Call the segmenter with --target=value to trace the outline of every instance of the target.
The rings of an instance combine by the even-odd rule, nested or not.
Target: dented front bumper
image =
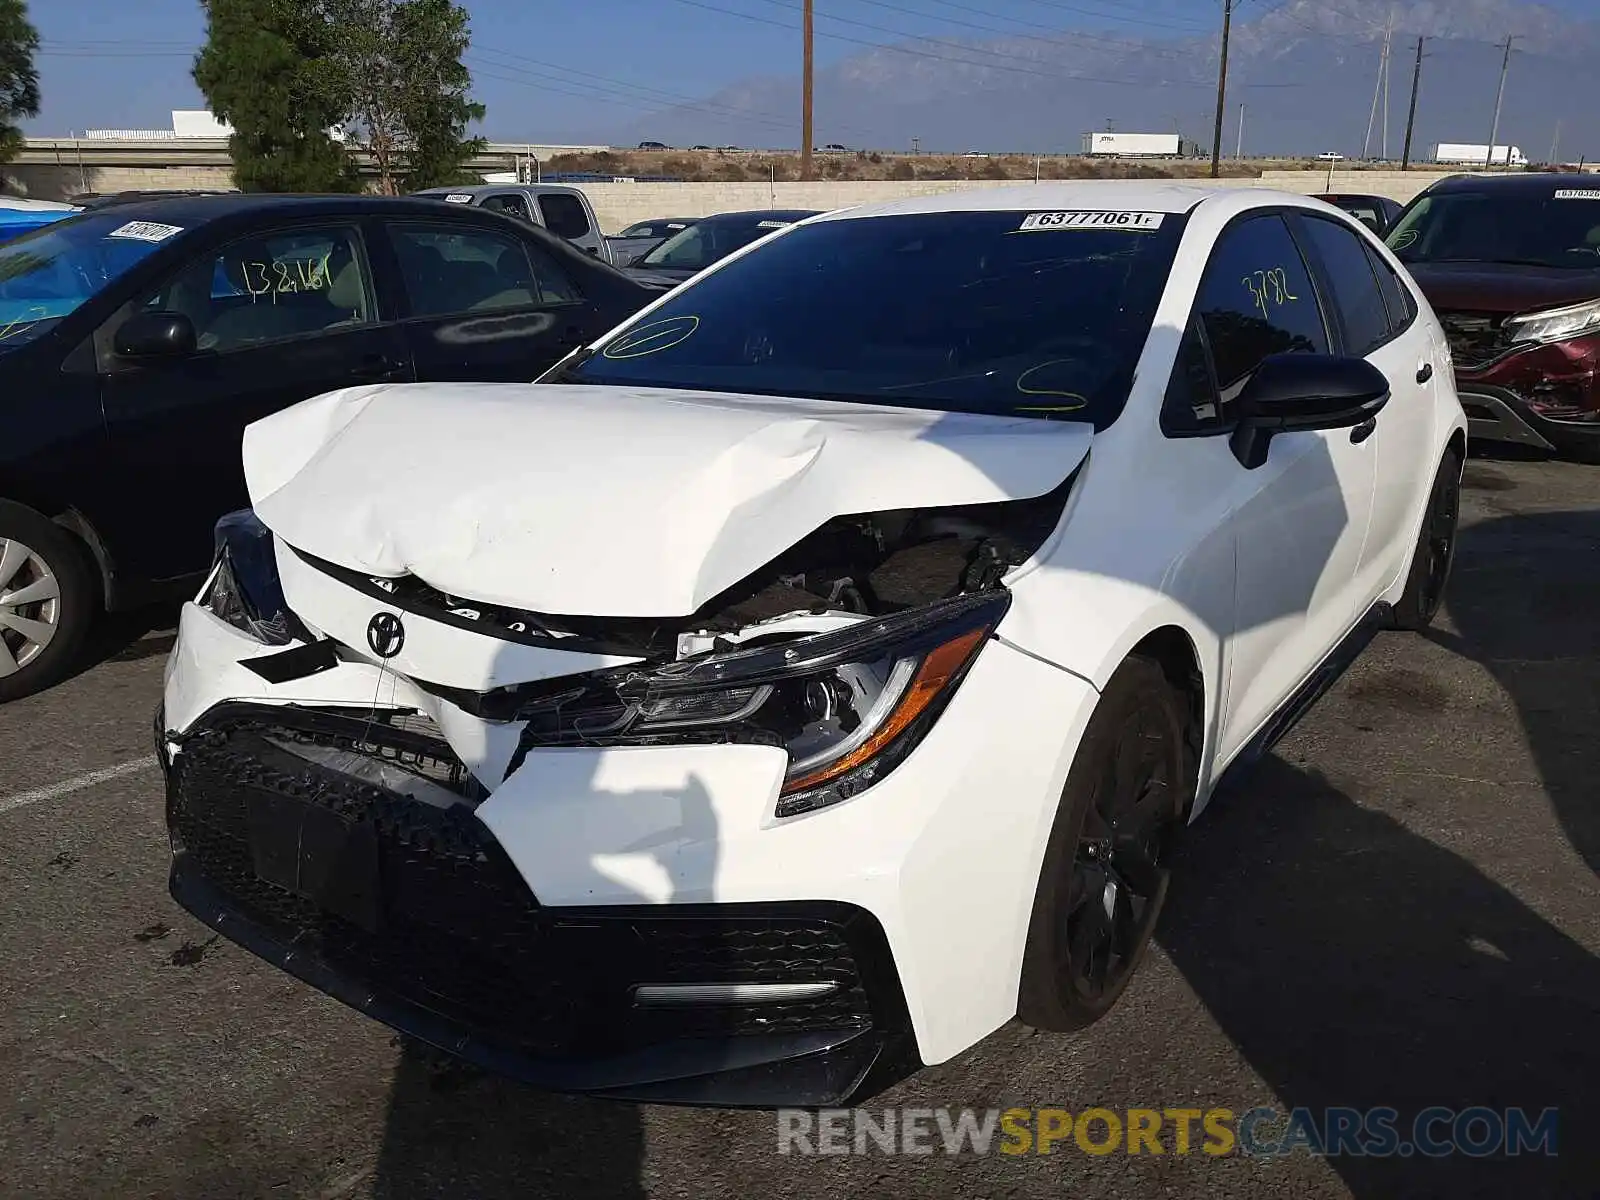
[[[205,922],[292,973],[385,1022],[464,1057],[551,1088],[700,1103],[840,1103],[873,1072],[948,1059],[1011,1018],[1041,855],[1071,754],[1095,697],[1082,680],[993,639],[983,648],[943,714],[907,758],[865,792],[831,808],[783,820],[774,815],[787,758],[779,747],[723,744],[532,749],[514,769],[520,723],[485,720],[346,645],[330,668],[275,684],[246,664],[277,653],[194,604],[185,606],[166,681],[160,742],[169,759],[174,896]],[[499,639],[406,616],[412,653],[483,674],[508,661]],[[321,742],[363,759],[394,760],[456,794],[457,802],[396,792],[379,772],[334,770]],[[314,606],[319,629],[352,640],[371,602],[328,592]],[[336,871],[271,858],[285,822],[323,839]],[[641,1003],[636,989],[668,989],[666,1004]],[[703,999],[670,991],[692,984],[713,989]],[[457,655],[458,636],[489,645]]]

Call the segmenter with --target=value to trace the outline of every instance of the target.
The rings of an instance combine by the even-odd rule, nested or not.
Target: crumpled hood
[[[244,466],[257,516],[289,546],[376,577],[411,574],[454,596],[548,614],[667,617],[688,615],[834,517],[853,513],[992,502],[1041,496],[1066,479],[1086,455],[1093,433],[1087,424],[955,414],[813,400],[582,385],[426,384],[361,387],[330,393],[253,423],[244,435]]]

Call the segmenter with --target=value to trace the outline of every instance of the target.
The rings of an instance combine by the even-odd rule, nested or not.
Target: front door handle
[[[1375,417],[1362,422],[1351,429],[1350,440],[1352,444],[1360,444],[1369,438],[1376,430],[1376,421]]]
[[[1419,384],[1425,384],[1433,377],[1433,366],[1431,362],[1426,362],[1416,371],[1416,382]]]

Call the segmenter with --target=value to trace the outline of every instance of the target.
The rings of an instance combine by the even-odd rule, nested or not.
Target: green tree
[[[17,122],[19,118],[32,118],[38,115],[41,99],[34,59],[39,43],[38,34],[29,21],[24,0],[0,0],[0,164],[7,161],[23,146],[23,136]]]
[[[350,82],[339,57],[334,25],[319,0],[201,0],[208,22],[208,40],[195,61],[194,78],[216,116],[234,127],[230,145],[236,183],[242,190],[266,192],[319,192],[359,190],[355,168],[342,144],[329,131],[343,126],[352,104]]]
[[[470,74],[461,59],[470,43],[469,14],[450,0],[329,0],[346,77],[351,81],[353,100],[348,114],[373,158],[380,191],[389,194],[458,182],[465,178],[464,163],[483,150],[484,139],[467,136],[467,125],[484,117],[484,106],[469,100]]]

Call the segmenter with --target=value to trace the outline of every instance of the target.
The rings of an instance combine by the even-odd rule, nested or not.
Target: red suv
[[[1411,201],[1385,238],[1426,295],[1447,333],[1460,397],[1474,438],[1518,443],[1577,457],[1600,459],[1600,175],[1532,173],[1503,176],[1461,176],[1439,181]]]

